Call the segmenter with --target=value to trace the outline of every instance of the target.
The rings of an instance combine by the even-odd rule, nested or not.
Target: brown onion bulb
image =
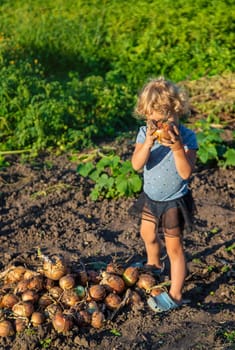
[[[125,289],[125,283],[123,279],[120,276],[113,274],[105,272],[102,275],[103,278],[102,279],[100,283],[100,284],[105,286],[110,292],[114,291],[119,294],[123,293]]]
[[[31,322],[34,327],[36,327],[42,324],[45,320],[45,315],[41,312],[33,312],[31,316]]]
[[[25,319],[21,318],[16,318],[15,321],[15,329],[17,333],[22,332],[25,330],[28,324],[28,321],[24,318]]]
[[[21,297],[23,301],[32,301],[30,302],[35,303],[39,298],[39,296],[37,292],[33,290],[28,290],[24,292]]]
[[[55,281],[51,279],[47,278],[46,277],[45,283],[45,287],[48,291],[49,290],[55,286]]]
[[[43,271],[45,276],[53,280],[58,280],[67,273],[67,267],[64,260],[61,256],[55,255],[50,259],[49,258],[45,259],[43,266]]]
[[[88,311],[84,310],[82,310],[78,312],[76,319],[77,325],[81,327],[82,326],[86,326],[90,324],[91,322],[91,315]]]
[[[61,296],[63,292],[62,288],[61,288],[57,286],[54,287],[49,290],[49,295],[50,295],[55,299],[61,298],[59,297]]]
[[[26,270],[26,268],[22,266],[19,266],[15,267],[7,273],[7,274],[4,281],[6,283],[14,283],[20,281],[23,277]]]
[[[30,317],[34,310],[33,304],[32,303],[27,301],[27,302],[22,301],[14,305],[12,309],[15,315],[23,317]]]
[[[0,335],[1,337],[5,337],[14,335],[14,329],[12,323],[8,320],[2,320],[4,321],[0,321]]]
[[[61,312],[57,312],[53,318],[52,321],[53,326],[55,330],[59,333],[65,333],[69,331],[72,328],[73,324],[71,317],[68,315],[66,315]]]
[[[25,278],[23,279],[29,280],[34,277],[39,275],[39,273],[35,271],[27,269],[25,272],[23,277]]]
[[[150,291],[150,295],[154,297],[155,296],[159,295],[160,294],[164,291],[163,289],[157,286],[153,286]]]
[[[68,274],[66,275],[65,275],[59,279],[59,286],[64,290],[72,289],[75,285],[75,280],[73,276]]]
[[[84,270],[82,270],[77,273],[77,274],[79,282],[80,285],[85,286],[87,285],[88,279],[88,275],[86,271]]]
[[[133,286],[137,281],[139,276],[139,271],[137,267],[130,266],[126,268],[122,276],[123,280],[124,280],[126,285],[129,287],[129,286]]]
[[[108,309],[113,310],[117,309],[120,305],[122,300],[119,295],[114,293],[111,293],[107,295],[104,301],[106,306],[107,306]]]
[[[38,276],[40,275],[36,276],[35,276],[31,278],[28,282],[28,289],[32,290],[41,291],[44,287],[43,279],[42,276]]]
[[[98,329],[103,327],[105,319],[104,314],[100,311],[96,311],[92,314],[91,319],[91,326]]]
[[[46,293],[42,295],[39,299],[38,304],[41,308],[45,308],[53,303],[53,300],[51,296]]]
[[[106,294],[106,290],[104,286],[100,285],[92,285],[89,289],[89,293],[90,297],[96,301],[100,301],[104,299]]]
[[[75,306],[80,300],[79,296],[77,294],[74,290],[65,290],[63,293],[62,298],[63,299],[61,299],[64,304],[68,306]]]
[[[120,264],[113,262],[112,262],[108,264],[106,268],[106,272],[116,274],[122,276],[122,275],[124,271],[123,265],[122,267]]]
[[[57,304],[51,304],[47,306],[45,310],[45,315],[51,319],[53,319],[53,317],[54,317],[56,313],[60,312],[60,313],[62,312],[62,308]]]
[[[144,273],[142,274],[140,274],[139,279],[137,283],[137,286],[142,289],[146,290],[150,290],[156,283],[156,282],[155,278],[152,275]]]
[[[129,304],[133,306],[139,306],[142,302],[141,295],[140,297],[139,293],[133,290],[133,292],[132,290],[129,298],[128,303]]]
[[[0,307],[5,308],[11,309],[15,304],[19,302],[19,299],[15,294],[9,293],[3,296],[1,300]]]
[[[92,270],[88,270],[87,273],[88,277],[88,281],[92,283],[97,284],[99,283],[101,278],[100,277],[99,273],[96,271]]]
[[[28,288],[29,280],[22,279],[24,280],[19,281],[14,290],[14,293],[21,293],[25,292]]]

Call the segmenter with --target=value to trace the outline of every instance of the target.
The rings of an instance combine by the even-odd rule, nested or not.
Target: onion
[[[15,321],[15,326],[16,332],[22,332],[26,329],[28,322],[24,317],[24,319],[22,318],[16,318]]]
[[[114,293],[111,293],[107,295],[104,302],[108,309],[113,310],[117,309],[119,307],[122,300],[121,300],[120,296]]]
[[[27,301],[27,302],[22,301],[14,305],[12,309],[15,315],[23,317],[30,317],[34,310],[33,304],[32,303]]]
[[[0,322],[0,335],[1,337],[5,337],[14,335],[15,332],[14,331],[12,323],[8,320],[4,320]]]
[[[35,303],[39,298],[39,296],[36,291],[30,290],[25,291],[22,295],[22,297],[21,297],[23,301],[32,301],[30,302]]]
[[[124,268],[119,264],[114,262],[112,262],[108,264],[106,268],[106,272],[111,273],[112,273],[122,276],[123,272],[124,272]]]
[[[39,298],[38,305],[43,308],[45,308],[53,303],[53,300],[51,296],[46,293],[44,294]]]
[[[61,312],[62,312],[62,311],[61,307],[57,304],[51,304],[47,306],[45,310],[45,315],[49,317],[51,320],[55,315],[56,313]]]
[[[20,281],[23,277],[26,270],[26,268],[22,266],[17,266],[19,267],[14,267],[13,269],[9,271],[5,278],[5,283],[14,283]]]
[[[161,143],[163,138],[169,140],[170,140],[170,136],[168,132],[170,130],[172,130],[172,125],[168,122],[157,122],[157,130],[154,131],[153,136],[155,136],[158,141],[159,142]]]
[[[77,286],[76,286],[74,290],[75,290],[75,291],[81,300],[82,299],[86,296],[86,288],[85,290],[84,286],[79,285]]]
[[[126,285],[128,286],[132,286],[137,282],[139,275],[139,271],[137,267],[130,266],[125,269],[125,270],[122,277],[125,282]]]
[[[55,299],[57,299],[61,296],[63,292],[62,288],[61,288],[57,286],[54,287],[49,290],[49,295],[50,295]]]
[[[89,288],[89,293],[90,297],[96,301],[100,301],[104,299],[106,294],[106,290],[104,286],[100,285],[94,285]]]
[[[105,272],[102,275],[103,278],[102,279],[100,283],[101,284],[105,286],[110,292],[114,291],[119,294],[119,293],[123,293],[125,289],[125,283],[123,279],[120,276],[113,274]]]
[[[75,285],[75,280],[73,276],[68,274],[60,278],[59,282],[59,286],[64,290],[72,289]]]
[[[11,309],[15,304],[19,302],[19,298],[14,294],[8,293],[3,296],[1,300],[0,307],[5,308]]]
[[[141,297],[138,292],[134,291],[131,291],[130,298],[129,296],[128,304],[130,304],[132,306],[138,306],[142,304],[142,300]]]
[[[31,316],[31,322],[34,327],[36,327],[42,324],[45,320],[45,315],[43,313],[39,312],[33,312]]]
[[[86,271],[84,270],[82,270],[78,272],[79,285],[80,283],[82,286],[86,286],[88,281],[88,275]]]
[[[51,258],[52,259],[46,258],[43,265],[43,271],[45,276],[53,280],[58,280],[67,273],[67,268],[64,260],[61,256],[55,255]]]
[[[65,305],[70,306],[75,306],[80,300],[79,296],[77,294],[74,290],[65,290],[63,293],[62,297],[62,301]]]
[[[154,297],[155,296],[159,295],[160,294],[164,291],[163,289],[157,286],[153,286],[150,291],[150,295]]]
[[[91,322],[91,315],[88,311],[84,310],[82,310],[78,312],[76,319],[77,325],[81,327],[82,326],[86,326],[90,324]]]
[[[68,315],[66,315],[61,312],[57,312],[53,318],[52,321],[53,326],[55,330],[59,333],[65,333],[69,331],[72,328],[73,324],[71,317]]]
[[[44,287],[43,279],[42,276],[37,275],[37,276],[32,277],[28,282],[28,289],[32,290],[41,291]]]
[[[91,319],[91,323],[92,327],[97,328],[97,329],[102,327],[104,323],[105,319],[104,314],[100,311],[96,311],[92,314]]]
[[[91,314],[96,311],[99,311],[99,308],[97,303],[95,302],[97,301],[92,300],[94,301],[91,301],[88,303],[87,310],[89,313],[90,314]]]
[[[47,278],[46,277],[45,283],[45,287],[48,291],[49,290],[55,286],[55,281],[51,279]]]
[[[39,273],[35,271],[27,269],[25,272],[23,278],[24,276],[24,279],[28,280],[34,277],[39,275]]]
[[[100,276],[98,272],[93,270],[88,270],[87,273],[88,277],[88,281],[92,283],[97,284],[100,282]]]
[[[142,289],[149,290],[154,286],[156,282],[155,278],[152,275],[144,273],[142,274],[140,274],[139,279],[137,283],[137,286]]]
[[[29,280],[23,280],[19,281],[14,291],[14,293],[21,293],[25,292],[28,288]]]

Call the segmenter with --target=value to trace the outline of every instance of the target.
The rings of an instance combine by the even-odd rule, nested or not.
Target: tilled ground
[[[192,178],[191,185],[197,208],[195,219],[195,231],[190,235],[185,235],[185,245],[189,270],[183,296],[192,302],[168,314],[156,315],[149,309],[144,295],[142,304],[138,308],[125,307],[118,312],[112,321],[107,321],[101,329],[74,326],[67,334],[57,334],[49,321],[38,328],[32,328],[10,337],[0,339],[0,349],[13,350],[55,349],[59,350],[76,349],[124,350],[129,349],[141,350],[152,349],[170,350],[179,349],[205,349],[209,350],[234,349],[235,344],[228,340],[235,328],[234,313],[235,309],[234,268],[234,218],[234,171],[214,168],[202,169],[197,168]],[[0,223],[1,251],[0,267],[1,271],[12,265],[22,264],[35,267],[38,263],[38,247],[44,254],[61,253],[72,266],[94,263],[108,263],[114,260],[125,266],[145,257],[145,251],[139,233],[139,223],[128,216],[128,210],[134,199],[105,200],[94,202],[89,199],[89,194],[92,184],[79,176],[76,172],[76,163],[69,160],[69,156],[42,156],[31,163],[23,164],[16,158],[11,158],[11,167],[1,170],[0,209],[1,219]],[[132,145],[118,144],[121,153],[127,158],[131,151]],[[163,251],[166,269],[164,278],[167,282],[169,267],[168,260]]]

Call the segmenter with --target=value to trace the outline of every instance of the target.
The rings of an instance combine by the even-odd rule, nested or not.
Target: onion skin
[[[59,285],[63,290],[67,290],[72,289],[75,285],[75,280],[72,275],[67,274],[67,275],[61,277],[59,281]]]
[[[37,291],[41,291],[44,287],[43,279],[42,276],[38,276],[40,275],[36,276],[35,276],[31,278],[28,282],[28,289]]]
[[[124,272],[124,268],[119,264],[114,262],[112,262],[108,264],[106,268],[106,272],[111,273],[112,273],[122,276],[123,272]]]
[[[62,298],[62,302],[67,306],[75,306],[80,300],[79,296],[77,294],[74,290],[65,290],[63,293]]]
[[[57,312],[53,318],[52,321],[53,326],[55,330],[59,333],[66,333],[72,328],[73,324],[71,317],[68,315],[66,315],[61,312]]]
[[[26,302],[22,301],[14,305],[12,309],[15,315],[23,317],[30,317],[34,311],[34,308],[32,303],[30,302]]]
[[[80,285],[85,286],[87,285],[88,281],[88,275],[86,271],[84,270],[82,270],[78,272],[77,275],[79,282]]]
[[[41,308],[45,308],[53,303],[53,300],[51,296],[46,293],[42,295],[39,299],[38,304]]]
[[[76,322],[79,327],[86,326],[90,325],[91,323],[91,314],[86,310],[83,310],[79,311],[77,315]]]
[[[43,268],[44,275],[49,278],[56,281],[57,280],[58,280],[67,273],[67,268],[64,259],[61,257],[56,255],[49,259],[49,258],[44,261]]]
[[[14,291],[14,293],[22,293],[26,291],[27,289],[28,291],[28,288],[29,280],[23,280],[19,281]]]
[[[28,290],[24,292],[21,297],[22,299],[22,301],[31,301],[32,303],[36,303],[34,302],[38,301],[39,297],[38,293],[36,291],[32,290]]]
[[[150,293],[151,297],[152,295],[153,297],[158,295],[162,293],[164,290],[159,287],[154,287],[152,288],[151,288]]]
[[[105,319],[104,314],[100,311],[96,311],[92,314],[91,319],[91,326],[97,329],[102,328],[104,324]]]
[[[15,334],[15,333],[12,323],[8,320],[2,320],[4,321],[0,321],[0,336],[3,337],[11,336]]]
[[[140,274],[137,284],[138,287],[145,290],[150,290],[156,283],[156,281],[154,277],[153,276],[149,274],[143,273],[144,274]]]
[[[58,287],[60,286],[56,286],[54,287],[49,290],[49,295],[53,297],[54,299],[58,299],[62,294],[63,292],[62,288]]]
[[[45,320],[45,315],[43,313],[39,312],[33,312],[31,316],[31,322],[34,327],[36,327],[42,324]]]
[[[157,122],[156,124],[157,129],[154,131],[153,135],[157,140],[160,144],[164,138],[165,139],[169,140],[171,139],[168,131],[171,130],[173,131],[172,124],[173,123],[165,122]]]
[[[5,308],[12,309],[12,308],[15,304],[19,302],[19,299],[15,294],[9,293],[7,294],[6,294],[2,297],[0,305],[1,308]]]
[[[24,278],[23,277],[26,270],[26,268],[22,266],[18,266],[9,271],[9,272],[6,276],[4,282],[7,283],[14,283],[19,281]]]
[[[103,277],[100,283],[106,287],[108,291],[113,292],[120,294],[124,292],[126,286],[124,281],[120,276],[113,274],[105,272],[102,275]]]
[[[29,323],[25,320],[27,319],[17,318],[15,320],[15,329],[17,333],[22,332],[25,330],[28,324]]]
[[[139,271],[137,267],[129,266],[131,267],[127,267],[124,272],[122,277],[125,282],[125,284],[129,287],[135,285],[139,277]]]
[[[115,310],[116,309],[120,306],[122,300],[120,296],[118,294],[114,293],[111,293],[107,295],[104,301],[107,308],[111,310]]]
[[[60,313],[62,313],[62,311],[61,307],[57,304],[53,304],[55,303],[48,305],[44,311],[46,316],[47,316],[51,319],[54,319],[52,318],[56,315],[55,314],[59,312]]]
[[[100,285],[94,285],[89,288],[89,294],[92,299],[96,301],[100,301],[104,299],[106,295],[106,290],[104,286]]]

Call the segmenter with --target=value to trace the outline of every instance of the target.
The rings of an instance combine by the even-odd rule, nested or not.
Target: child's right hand
[[[147,128],[146,135],[145,144],[149,146],[147,147],[152,147],[156,138],[154,135],[153,135],[156,129],[156,125],[155,127],[152,121],[153,120],[147,120]]]

